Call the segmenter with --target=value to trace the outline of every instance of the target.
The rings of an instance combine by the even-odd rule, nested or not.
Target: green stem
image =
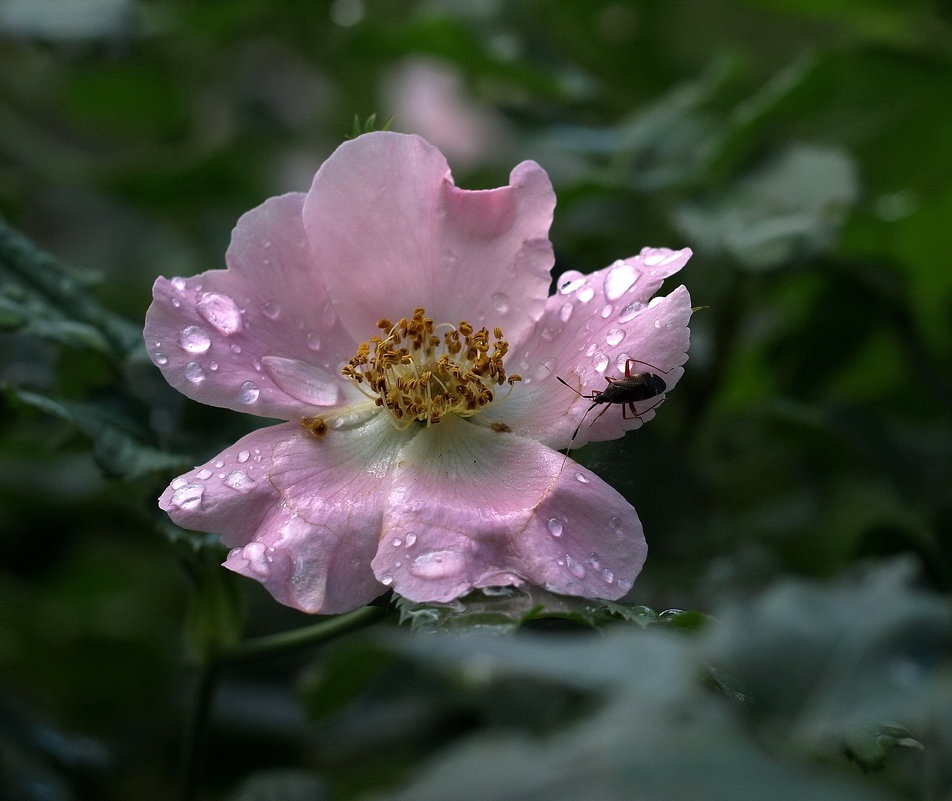
[[[212,661],[201,668],[195,695],[195,702],[184,739],[179,797],[180,801],[191,801],[195,798],[198,787],[200,757],[202,753],[219,672],[219,663]]]
[[[277,655],[298,648],[327,641],[337,636],[359,628],[381,617],[385,611],[383,607],[367,606],[351,612],[302,628],[261,637],[241,642],[223,652],[220,657],[220,663],[233,663]]]

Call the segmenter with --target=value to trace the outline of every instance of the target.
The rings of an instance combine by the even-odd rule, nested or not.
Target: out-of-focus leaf
[[[194,590],[186,616],[186,634],[189,645],[201,664],[207,664],[240,639],[244,626],[244,604],[235,575],[221,567],[218,549],[210,548],[195,552],[186,564],[187,570],[192,574]]]
[[[749,713],[771,736],[785,738],[809,747],[824,749],[876,726],[892,723],[930,727],[935,705],[952,673],[952,615],[942,599],[911,588],[912,564],[906,560],[898,560],[870,570],[852,580],[825,587],[790,581],[778,584],[754,602],[734,604],[716,613],[720,624],[708,630],[707,651],[712,662],[730,673],[750,697]]]
[[[857,196],[858,186],[853,163],[845,153],[832,149],[801,145],[788,149],[755,172],[741,179],[731,187],[719,188],[716,196],[683,204],[675,211],[674,220],[686,236],[713,255],[727,253],[738,265],[751,270],[765,270],[777,268],[795,259],[820,252],[829,245]]]
[[[134,15],[132,0],[70,0],[66,3],[55,0],[3,0],[0,4],[0,28],[15,35],[46,40],[65,41],[110,39],[129,31]]]
[[[323,782],[315,776],[307,772],[295,770],[275,770],[257,773],[247,778],[233,795],[229,795],[229,801],[323,801],[329,796]]]
[[[59,343],[123,356],[141,345],[141,333],[137,327],[106,309],[93,298],[88,285],[64,268],[49,254],[39,251],[35,246],[0,219],[0,328],[43,338]]]
[[[134,479],[154,473],[167,472],[188,467],[191,463],[187,457],[162,451],[145,443],[107,411],[91,403],[56,399],[39,393],[21,389],[5,384],[0,384],[0,391],[10,403],[20,407],[41,412],[66,421],[91,440],[97,462],[107,476],[128,479]]]

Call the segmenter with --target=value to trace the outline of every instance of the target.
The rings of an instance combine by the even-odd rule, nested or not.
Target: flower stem
[[[367,606],[347,614],[340,615],[303,628],[260,637],[239,643],[209,658],[199,674],[192,714],[185,736],[179,801],[194,801],[198,787],[200,756],[203,748],[218,679],[222,669],[229,664],[274,656],[299,648],[325,642],[375,621],[385,613],[385,607]]]

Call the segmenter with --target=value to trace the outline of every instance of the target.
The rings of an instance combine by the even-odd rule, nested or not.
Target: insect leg
[[[668,374],[671,370],[663,370],[659,367],[650,363],[636,359],[628,358],[626,360],[624,372],[625,376],[630,377],[630,363],[642,364],[656,370],[662,374]]]

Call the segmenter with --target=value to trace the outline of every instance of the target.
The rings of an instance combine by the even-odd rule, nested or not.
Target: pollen
[[[509,346],[500,327],[476,329],[463,319],[456,325],[445,323],[435,324],[422,308],[416,308],[410,318],[403,318],[394,323],[384,318],[376,323],[382,334],[372,336],[368,342],[362,343],[341,372],[378,406],[386,408],[397,428],[406,429],[415,422],[435,425],[448,415],[467,417],[479,413],[496,399],[499,386],[509,388],[522,379],[517,375],[507,376],[503,362]]]

